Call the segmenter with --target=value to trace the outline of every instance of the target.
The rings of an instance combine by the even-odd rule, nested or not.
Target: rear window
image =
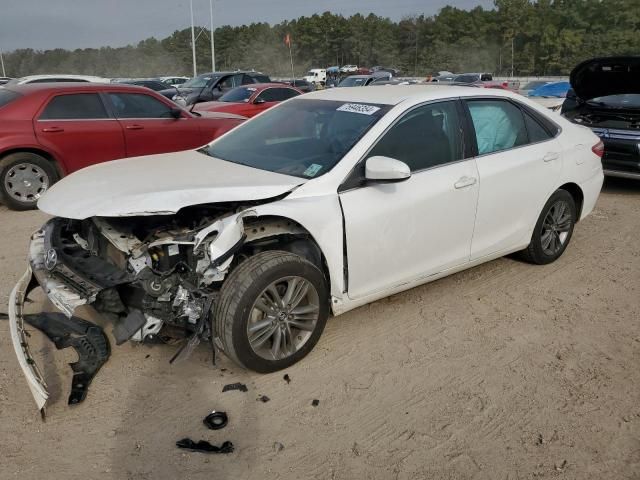
[[[41,120],[58,120],[81,119],[98,119],[109,118],[103,104],[98,94],[81,93],[83,94],[66,94],[55,96],[46,107],[40,117]]]
[[[4,106],[21,96],[21,95],[17,93],[10,90],[0,89],[0,108]]]

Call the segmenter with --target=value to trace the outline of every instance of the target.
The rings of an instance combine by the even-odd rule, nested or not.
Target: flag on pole
[[[285,45],[287,45],[290,49],[291,45],[291,40],[290,35],[291,34],[287,33],[284,40]]]

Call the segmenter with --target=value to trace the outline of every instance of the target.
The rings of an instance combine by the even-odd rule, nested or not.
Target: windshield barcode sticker
[[[341,106],[337,108],[337,111],[341,111],[345,112],[356,113],[367,115],[371,115],[380,110],[380,108],[372,105],[349,103]]]

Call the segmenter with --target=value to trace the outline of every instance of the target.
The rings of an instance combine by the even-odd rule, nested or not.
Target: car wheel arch
[[[243,250],[253,249],[257,252],[268,250],[284,250],[298,255],[306,259],[318,267],[326,277],[327,285],[331,284],[330,272],[325,255],[320,246],[310,231],[298,222],[285,216],[269,215],[262,215],[245,220],[245,233],[247,237]]]
[[[560,186],[557,190],[564,190],[568,192],[573,198],[576,206],[576,223],[580,220],[584,201],[584,193],[581,188],[578,184],[572,182],[568,182]]]
[[[64,166],[55,156],[46,150],[34,147],[14,147],[0,152],[0,160],[12,154],[19,153],[31,153],[42,157],[51,162],[54,166],[58,175],[58,179],[64,177],[66,173]]]

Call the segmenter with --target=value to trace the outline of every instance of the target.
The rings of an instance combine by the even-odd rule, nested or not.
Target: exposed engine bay
[[[84,220],[52,219],[39,234],[47,238],[45,265],[46,270],[69,284],[81,296],[75,302],[61,299],[59,308],[70,316],[77,302],[90,304],[100,313],[114,323],[113,333],[117,344],[130,340],[145,342],[166,341],[187,337],[197,333],[206,339],[210,336],[208,324],[199,326],[230,268],[245,257],[269,247],[274,241],[273,236],[286,235],[289,242],[295,240],[295,235],[304,233],[292,223],[257,220],[255,211],[250,209],[235,213],[227,207],[185,208],[177,215],[116,218],[92,218]]]
[[[580,110],[567,114],[567,117],[575,123],[590,127],[594,127],[616,129],[627,129],[640,130],[640,113],[626,112],[611,110],[601,110],[585,109],[584,111]]]

